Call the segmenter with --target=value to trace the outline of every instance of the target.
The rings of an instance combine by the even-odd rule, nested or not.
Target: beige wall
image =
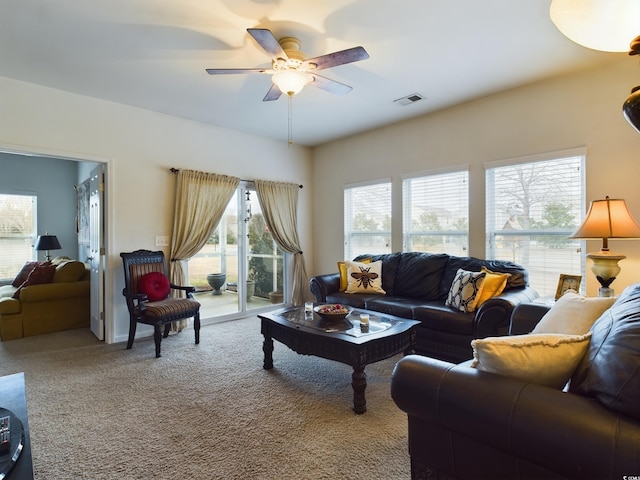
[[[311,149],[295,146],[288,148],[286,142],[278,142],[259,137],[134,108],[59,91],[0,77],[0,150],[22,151],[103,162],[108,164],[107,202],[108,206],[108,246],[107,322],[113,321],[113,331],[107,330],[107,341],[123,341],[128,333],[128,314],[122,298],[123,279],[120,252],[142,248],[157,249],[154,244],[156,235],[170,235],[171,231],[175,177],[167,171],[170,167],[187,168],[236,176],[245,179],[261,179],[296,182],[306,186],[300,192],[300,223],[302,248],[311,253],[310,227],[311,209]]]
[[[334,142],[315,148],[313,165],[314,191],[314,274],[336,271],[335,262],[343,257],[342,216],[343,184],[380,178],[391,177],[393,186],[393,251],[402,250],[401,225],[401,177],[406,174],[459,165],[470,165],[470,254],[481,258],[485,255],[484,221],[484,163],[494,161],[580,147],[587,147],[586,194],[588,201],[606,196],[626,199],[632,213],[640,222],[640,136],[623,119],[621,107],[632,86],[640,82],[640,70],[633,60],[625,58],[600,68],[541,82],[495,95],[439,112]],[[640,280],[640,240],[611,240],[610,247],[629,256],[621,262],[622,272],[613,286],[619,293],[624,286]],[[594,296],[599,285],[589,271],[587,277],[587,293]],[[587,252],[598,251],[602,243],[590,240],[587,244]]]

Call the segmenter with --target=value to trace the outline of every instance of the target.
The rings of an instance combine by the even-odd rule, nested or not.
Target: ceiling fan
[[[304,60],[304,53],[300,50],[301,42],[295,37],[285,37],[277,40],[269,29],[250,28],[246,30],[272,58],[272,69],[260,68],[206,69],[207,73],[212,75],[227,74],[251,74],[255,73],[272,75],[273,84],[262,101],[273,101],[278,99],[283,92],[291,97],[300,92],[307,83],[334,94],[343,95],[352,90],[351,86],[341,83],[318,74],[317,71],[370,58],[368,54],[364,48],[360,46]]]

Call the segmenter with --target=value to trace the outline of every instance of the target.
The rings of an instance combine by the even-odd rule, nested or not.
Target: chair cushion
[[[571,376],[587,350],[591,333],[583,335],[535,334],[498,337],[488,337],[484,339],[476,339],[471,342],[474,352],[474,360],[471,367],[509,377],[516,378],[532,383],[542,384],[553,388],[562,389]]]
[[[635,284],[626,288],[613,306],[604,312],[591,328],[592,336],[591,343],[583,359],[571,380],[570,391],[597,399],[608,408],[640,420],[640,343],[640,284]]]
[[[146,303],[145,317],[152,319],[168,319],[173,320],[185,318],[195,315],[200,307],[200,303],[192,299],[186,298],[166,298],[159,301]]]
[[[18,288],[14,294],[13,297],[17,299],[20,297],[20,293],[23,288],[33,285],[44,284],[51,283],[54,275],[56,266],[50,263],[46,262],[44,264],[40,264],[35,266],[26,279]]]
[[[138,284],[139,292],[147,295],[149,301],[156,302],[167,298],[170,290],[170,283],[166,276],[160,272],[151,272],[144,275],[139,279]]]
[[[589,331],[593,324],[602,314],[605,311],[613,305],[615,297],[585,297],[573,292],[567,292],[557,300],[551,308],[541,319],[531,333],[557,333],[578,335],[583,334]]]

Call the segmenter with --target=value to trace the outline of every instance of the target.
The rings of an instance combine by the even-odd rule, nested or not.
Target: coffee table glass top
[[[369,313],[369,323],[368,327],[361,326],[359,316],[360,312],[357,310],[352,310],[348,316],[343,319],[336,321],[327,321],[315,312],[308,314],[305,313],[304,307],[295,307],[284,311],[274,312],[274,315],[277,315],[295,324],[329,333],[339,333],[357,337],[369,335],[381,332],[390,328],[399,321],[370,312]]]

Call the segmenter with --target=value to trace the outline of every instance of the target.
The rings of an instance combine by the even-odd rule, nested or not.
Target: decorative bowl
[[[336,321],[344,319],[351,312],[350,308],[340,304],[324,304],[315,307],[314,311],[324,319],[328,321]]]

